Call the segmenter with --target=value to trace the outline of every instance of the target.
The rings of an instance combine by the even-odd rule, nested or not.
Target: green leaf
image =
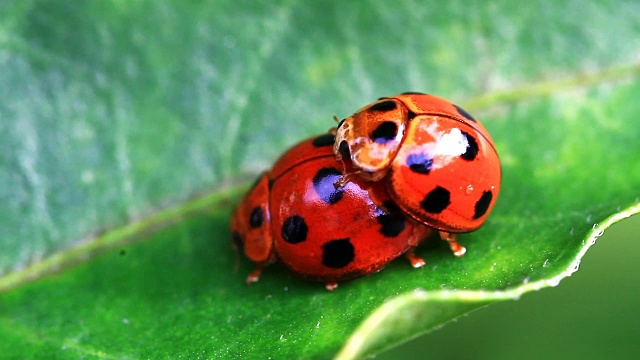
[[[467,2],[388,3],[275,1],[271,2],[92,1],[78,2],[37,0],[0,4],[0,274],[0,354],[18,358],[67,357],[109,358],[332,357],[350,358],[372,354],[430,330],[475,308],[550,286],[574,272],[588,247],[612,223],[640,211],[640,128],[639,123],[640,67],[637,63],[639,5],[625,2],[547,2],[520,4],[505,1],[471,4]],[[418,252],[429,264],[418,271],[399,260],[380,272],[342,285],[332,294],[318,284],[302,281],[277,264],[267,269],[260,282],[248,288],[243,281],[252,264],[242,258],[238,263],[230,247],[229,210],[252,179],[291,144],[334,125],[332,115],[345,116],[377,98],[409,90],[433,93],[457,101],[483,121],[495,141],[503,163],[502,195],[486,225],[478,231],[460,236],[468,255],[456,260],[440,242],[430,242]]]

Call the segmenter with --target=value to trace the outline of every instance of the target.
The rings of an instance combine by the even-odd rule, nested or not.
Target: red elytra
[[[349,164],[356,170],[342,178],[341,183],[346,183],[356,178],[376,183],[383,183],[390,197],[404,212],[420,223],[447,233],[471,232],[481,226],[494,206],[500,190],[501,170],[499,158],[489,133],[478,121],[461,108],[448,101],[435,96],[418,93],[404,93],[395,96],[382,98],[341,121],[335,131],[334,153],[337,159]]]
[[[234,245],[257,265],[247,278],[247,283],[256,282],[261,275],[264,266],[278,260],[295,273],[308,280],[324,282],[328,290],[333,290],[338,282],[359,277],[377,271],[399,256],[405,254],[415,268],[424,266],[424,261],[412,253],[413,249],[430,234],[431,229],[415,221],[402,212],[389,197],[383,182],[371,182],[357,178],[345,183],[340,182],[346,166],[347,171],[355,171],[334,157],[332,149],[335,139],[334,134],[325,134],[299,143],[286,152],[275,164],[272,170],[263,174],[234,211],[231,222]],[[464,255],[464,248],[457,243],[455,236],[442,232],[441,237],[447,241],[456,255]]]

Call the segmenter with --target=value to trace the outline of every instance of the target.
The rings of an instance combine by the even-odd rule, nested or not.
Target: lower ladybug
[[[413,267],[421,267],[426,263],[413,253],[414,248],[431,233],[432,229],[421,224],[404,214],[389,197],[382,182],[373,182],[357,179],[347,182],[340,182],[349,165],[336,159],[332,149],[336,136],[330,133],[305,140],[288,150],[275,164],[271,170],[262,174],[247,195],[234,211],[231,221],[233,244],[257,265],[246,279],[247,284],[258,281],[265,266],[278,260],[293,272],[308,280],[324,282],[328,290],[336,289],[338,282],[363,276],[379,270],[393,260],[404,254],[410,261]],[[441,232],[440,236],[449,243],[452,250],[458,256],[464,255],[464,248],[459,245],[452,234]]]

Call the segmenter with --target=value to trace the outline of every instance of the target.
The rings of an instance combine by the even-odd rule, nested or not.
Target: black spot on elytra
[[[371,133],[371,137],[376,143],[383,144],[396,138],[398,130],[396,123],[389,121],[384,121],[378,125],[376,129]]]
[[[461,131],[462,135],[466,138],[467,142],[467,148],[466,148],[464,153],[460,155],[462,159],[469,161],[471,161],[475,159],[479,150],[479,147],[477,142],[474,137],[467,133],[468,132]]]
[[[306,240],[308,231],[308,227],[303,217],[297,215],[293,215],[285,220],[282,225],[281,234],[284,240],[288,243],[293,244],[297,244],[302,242]]]
[[[316,174],[313,179],[313,187],[318,195],[325,203],[334,204],[342,198],[344,191],[343,187],[334,187],[343,174],[337,168],[321,168]]]
[[[319,147],[330,146],[334,144],[335,140],[335,135],[328,133],[319,136],[313,139],[312,144],[315,147]]]
[[[376,218],[377,222],[381,225],[379,232],[386,237],[395,237],[399,235],[405,229],[406,225],[406,220],[397,205],[391,201],[385,201],[383,205],[386,208],[387,212],[381,210],[379,215]]]
[[[264,220],[264,213],[261,207],[260,206],[256,206],[252,211],[250,215],[249,221],[249,225],[253,228],[257,228],[257,227],[261,226]]]
[[[442,187],[438,186],[429,192],[421,202],[420,205],[423,210],[429,213],[433,213],[437,214],[440,213],[448,207],[450,203],[450,192],[446,189]]]
[[[334,240],[325,243],[322,247],[322,265],[332,268],[343,268],[353,261],[355,257],[355,249],[349,238]]]
[[[460,115],[461,115],[468,120],[473,122],[477,122],[477,120],[466,111],[460,107],[454,104],[455,109],[456,108]]]
[[[427,94],[419,92],[404,92],[400,95],[427,95]]]
[[[483,216],[486,212],[488,208],[491,203],[493,196],[491,191],[485,191],[475,205],[474,219],[477,219]]]
[[[388,101],[382,101],[372,105],[369,109],[375,111],[388,111],[393,110],[397,107],[395,102],[391,100],[386,100]]]
[[[409,121],[414,119],[417,115],[417,114],[412,111],[408,111],[407,117]]]
[[[236,247],[239,250],[243,250],[244,244],[244,242],[242,236],[237,231],[233,231],[232,234],[232,239],[233,243]]]
[[[420,153],[410,154],[407,158],[406,163],[410,170],[416,173],[423,174],[429,174],[433,164],[433,159],[426,154]]]

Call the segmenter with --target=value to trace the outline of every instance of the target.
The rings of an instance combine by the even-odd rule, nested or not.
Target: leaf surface
[[[350,358],[375,353],[432,329],[478,307],[555,284],[575,270],[592,241],[613,222],[639,211],[640,164],[640,85],[637,58],[639,5],[632,2],[481,3],[433,2],[419,6],[406,0],[395,4],[272,2],[267,3],[150,1],[74,2],[36,0],[0,5],[0,138],[0,275],[0,339],[0,352],[9,356],[91,358],[263,357]],[[248,288],[243,281],[252,264],[242,258],[236,272],[228,225],[230,210],[248,184],[284,150],[301,139],[334,126],[332,115],[343,117],[377,98],[409,90],[433,93],[453,100],[482,120],[496,142],[503,164],[503,187],[493,214],[481,230],[460,236],[468,255],[456,260],[440,242],[430,242],[417,252],[429,264],[417,271],[400,259],[379,273],[340,285],[334,294],[294,277],[277,264],[268,268],[260,282]]]

